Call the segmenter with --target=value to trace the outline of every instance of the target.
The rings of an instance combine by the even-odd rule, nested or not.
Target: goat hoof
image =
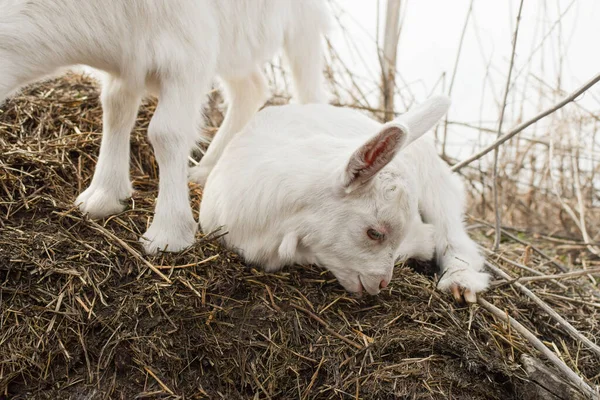
[[[77,197],[75,204],[83,214],[87,214],[92,218],[97,219],[120,213],[126,208],[126,200],[131,197],[132,191],[131,189],[124,191],[121,195],[113,190],[90,186]]]
[[[453,296],[456,301],[460,304],[477,302],[477,293],[482,292],[487,289],[489,282],[489,275],[485,272],[469,269],[462,268],[453,270],[451,269],[446,270],[446,271],[438,283],[438,289],[445,291],[449,291]]]
[[[161,224],[154,222],[146,232],[140,239],[146,254],[155,254],[159,251],[170,252],[179,252],[193,245],[197,228],[197,223],[192,219],[192,223],[178,223],[175,229],[172,223],[163,227]]]

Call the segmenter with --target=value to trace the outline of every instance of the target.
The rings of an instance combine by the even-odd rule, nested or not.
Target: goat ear
[[[349,193],[376,175],[381,169],[387,165],[406,143],[409,135],[408,129],[401,123],[397,121],[393,121],[383,125],[382,129],[378,133],[359,148],[353,153],[345,168],[342,181],[345,192]]]
[[[435,96],[418,105],[396,119],[383,125],[379,133],[372,138],[353,153],[345,169],[343,177],[343,186],[346,192],[349,193],[376,175],[381,169],[387,165],[402,148],[419,138],[435,125],[446,113],[451,103],[450,99],[445,96]]]
[[[433,127],[447,112],[451,103],[450,99],[445,96],[434,96],[423,103],[416,106],[394,120],[394,121],[402,123],[407,127],[410,133],[410,136],[407,144],[419,138]]]

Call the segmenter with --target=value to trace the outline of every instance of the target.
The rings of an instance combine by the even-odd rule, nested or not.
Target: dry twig
[[[517,331],[523,336],[554,365],[565,375],[573,385],[592,399],[597,399],[600,395],[597,391],[593,390],[581,377],[570,368],[557,356],[551,351],[531,332],[509,315],[479,296],[478,301],[479,305],[498,318],[509,324],[514,329]]]
[[[501,269],[486,260],[486,266],[492,270],[496,274],[509,281],[523,293],[547,313],[570,335],[575,339],[583,343],[595,353],[600,358],[600,346],[594,343],[582,334],[574,327],[547,304],[537,296],[529,289],[521,284]]]
[[[504,94],[498,125],[497,134],[498,139],[501,136],[509,90],[511,85],[511,80],[513,69],[519,30],[521,20],[521,16],[524,0],[520,1],[515,30],[513,37],[513,43],[509,68]],[[492,172],[492,184],[494,205],[495,217],[495,238],[493,248],[495,250],[499,249],[501,233],[500,229],[501,223],[501,210],[499,202],[498,189],[498,163],[499,147],[494,148],[494,158]]]
[[[101,233],[108,238],[116,242],[128,252],[140,261],[154,272],[166,282],[172,285],[172,281],[157,268],[153,264],[148,261],[138,252],[117,236],[93,220],[88,220],[94,229]]]

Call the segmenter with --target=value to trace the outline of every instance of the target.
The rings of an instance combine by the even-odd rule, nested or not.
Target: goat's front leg
[[[476,293],[486,290],[489,284],[489,276],[484,270],[484,260],[475,242],[468,236],[463,222],[464,198],[464,191],[462,183],[449,169],[443,162],[435,157],[428,166],[429,170],[425,173],[419,206],[423,215],[424,221],[435,226],[435,249],[437,262],[441,270],[438,286],[439,290],[450,291],[458,301],[476,302]]]
[[[188,164],[187,160],[195,141],[195,131],[200,113],[200,101],[208,86],[204,84],[194,85],[192,80],[184,81],[174,79],[161,81],[159,92],[159,102],[148,129],[149,139],[154,149],[159,169],[159,190],[152,224],[140,240],[143,244],[146,252],[152,254],[159,250],[175,252],[186,248],[193,244],[197,225],[190,206],[187,180]]]
[[[101,145],[98,160],[92,180],[88,188],[79,195],[75,202],[82,212],[88,214],[93,218],[101,218],[121,212],[125,207],[124,201],[132,195],[132,187],[129,175],[129,163],[130,133],[134,125],[141,99],[140,93],[128,87],[125,82],[116,77],[108,76],[104,83],[101,96],[101,100],[103,111],[103,131]]]
[[[327,102],[326,96],[324,90],[323,67],[324,65],[322,39],[322,32],[317,29],[313,29],[308,26],[302,26],[302,29],[292,30],[286,39],[284,47],[286,57],[292,73],[294,93],[296,99],[300,104],[319,103]]]
[[[435,247],[435,227],[430,224],[423,223],[421,216],[416,214],[406,229],[407,235],[401,243],[396,252],[396,261],[405,261],[411,258],[426,261],[430,260],[434,257]]]
[[[206,152],[202,158],[198,166],[194,167],[190,170],[190,180],[204,186],[208,177],[227,145],[236,134],[241,131],[251,118],[265,102],[268,97],[268,85],[264,76],[258,67],[250,75],[241,79],[237,78],[233,79],[224,79],[225,96],[229,103],[225,118],[221,126],[211,142]]]

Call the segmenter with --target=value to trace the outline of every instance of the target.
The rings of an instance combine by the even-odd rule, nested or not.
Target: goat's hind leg
[[[121,79],[109,75],[104,82],[101,98],[103,113],[103,133],[97,165],[91,182],[88,188],[77,197],[75,204],[79,206],[80,210],[94,218],[100,218],[121,212],[126,206],[123,202],[132,195],[132,188],[129,175],[129,164],[130,134],[135,122],[141,98],[140,92],[131,88]]]
[[[324,65],[322,39],[323,30],[319,26],[315,27],[311,27],[308,25],[301,24],[296,29],[289,32],[286,38],[284,47],[285,51],[285,55],[290,67],[292,73],[294,93],[296,99],[300,104],[319,103],[323,103],[327,100],[324,89],[323,67]]]
[[[268,85],[266,79],[260,69],[257,66],[254,71],[246,77],[233,79],[224,79],[225,93],[229,103],[225,118],[221,126],[209,146],[199,165],[191,169],[189,176],[191,181],[204,185],[208,177],[227,145],[236,134],[241,131],[251,118],[258,110],[268,98]]]

